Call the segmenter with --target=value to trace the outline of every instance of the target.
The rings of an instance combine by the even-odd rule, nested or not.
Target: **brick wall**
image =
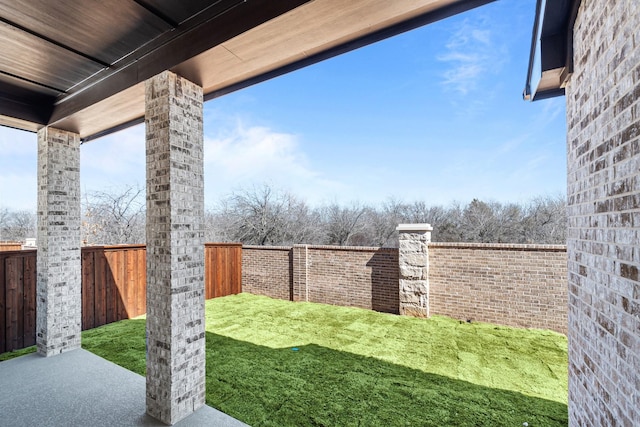
[[[640,9],[636,1],[582,0],[574,28],[574,70],[566,89],[568,136],[567,140],[569,221],[568,243],[569,277],[569,415],[571,425],[640,425],[640,246],[640,38]]]
[[[242,290],[249,293],[268,296],[274,298],[287,300],[291,300],[292,282],[291,247],[257,246],[243,246],[242,251]]]
[[[294,246],[294,270],[293,297],[294,301],[307,301],[372,309],[383,312],[398,313],[398,249],[357,247],[315,246]],[[303,264],[306,256],[306,272]]]
[[[567,293],[566,286],[567,268],[566,247],[558,245],[519,245],[497,244],[431,243],[429,249],[430,314],[440,314],[459,319],[488,322],[514,326],[550,329],[567,334]]]
[[[502,245],[429,243],[430,314],[441,314],[465,320],[469,319],[516,326],[552,329],[565,334],[567,329],[566,250],[565,246],[535,245]],[[392,313],[399,313],[399,273],[398,248],[374,248],[296,245],[292,247],[272,247],[248,246],[243,248],[243,291],[293,301],[308,301],[365,308]]]

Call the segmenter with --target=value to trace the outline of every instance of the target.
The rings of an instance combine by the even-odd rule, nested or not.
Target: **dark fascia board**
[[[30,102],[18,100],[14,98],[9,98],[5,97],[0,94],[0,117],[4,116],[35,124],[42,125],[51,114],[50,102]]]
[[[250,2],[242,1],[236,3],[221,15],[214,15],[172,38],[136,59],[120,67],[113,67],[105,77],[80,91],[57,101],[48,123],[55,123],[81,110],[177,65],[186,60],[233,38],[234,37],[306,3],[311,0],[255,0]]]
[[[245,80],[218,90],[204,94],[204,100],[208,101],[288,73],[356,49],[423,26],[467,11],[497,1],[495,0],[467,0],[458,2],[431,12],[426,13],[408,20],[363,36],[356,39],[334,47],[325,51],[305,58],[301,60],[260,75]],[[144,118],[140,118],[83,138],[84,143],[144,122]]]
[[[408,20],[363,36],[314,55],[305,58],[271,71],[206,94],[203,99],[210,100],[297,70],[374,43],[400,34],[447,18],[496,1],[497,0],[466,0],[449,5],[434,11],[425,13]]]
[[[85,143],[126,129],[140,124],[144,123],[144,116],[121,124],[117,126],[113,127],[97,133],[93,134],[81,139],[81,143]]]
[[[55,100],[55,96],[35,92],[29,89],[25,83],[22,87],[4,80],[0,80],[0,116],[4,116],[41,125],[45,124],[51,114],[53,101]]]
[[[581,0],[537,0],[535,18],[533,28],[526,82],[523,94],[523,99],[534,101],[564,95],[565,91],[560,86],[540,91],[531,87],[533,74],[537,71],[541,73],[551,70],[565,68],[565,76],[573,72],[573,29]],[[539,44],[541,52],[540,71],[534,69],[536,52]],[[540,28],[540,37],[538,40],[538,32]],[[541,15],[544,9],[544,16]]]

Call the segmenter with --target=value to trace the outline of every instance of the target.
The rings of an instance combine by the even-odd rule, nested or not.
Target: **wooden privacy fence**
[[[242,291],[242,244],[237,243],[209,243],[205,245],[205,298],[209,299],[243,292]]]
[[[3,241],[1,242],[0,243],[0,251],[12,251],[21,250],[22,248],[22,243],[20,242],[9,242]]]
[[[117,246],[83,247],[81,252],[82,268],[82,330],[89,329],[112,322],[137,316],[146,313],[146,249],[144,245],[121,245]],[[0,252],[0,353],[35,345],[36,315],[36,250]],[[241,292],[241,274],[242,244],[205,244],[205,298],[209,299]]]

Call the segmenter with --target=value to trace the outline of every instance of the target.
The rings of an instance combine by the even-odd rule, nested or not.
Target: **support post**
[[[80,179],[80,157],[79,153],[80,139],[78,134],[52,128],[46,127],[38,131],[38,156],[37,273],[36,334],[37,352],[44,356],[50,356],[81,347],[81,313],[82,309],[81,288]]]
[[[146,405],[148,414],[168,424],[174,424],[202,406],[205,402],[204,229],[203,154],[203,96],[201,87],[169,71],[166,71],[146,81],[145,118],[146,132],[147,184],[147,350]]]
[[[429,317],[428,244],[431,240],[431,233],[433,229],[430,224],[400,224],[396,229],[399,233],[399,314],[420,317]]]

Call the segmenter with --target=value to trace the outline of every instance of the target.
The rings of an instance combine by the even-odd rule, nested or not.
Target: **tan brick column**
[[[420,317],[429,317],[429,288],[428,265],[428,244],[431,240],[431,234],[432,228],[430,224],[401,224],[396,228],[399,234],[399,314]]]
[[[37,281],[36,343],[39,355],[50,356],[81,347],[81,292],[80,175],[79,135],[56,129],[47,127],[38,131],[38,184]]]
[[[146,405],[148,414],[166,423],[174,424],[203,405],[205,400],[204,235],[203,151],[203,96],[201,87],[173,73],[166,71],[146,81],[145,123],[146,127],[147,186],[147,370]]]

